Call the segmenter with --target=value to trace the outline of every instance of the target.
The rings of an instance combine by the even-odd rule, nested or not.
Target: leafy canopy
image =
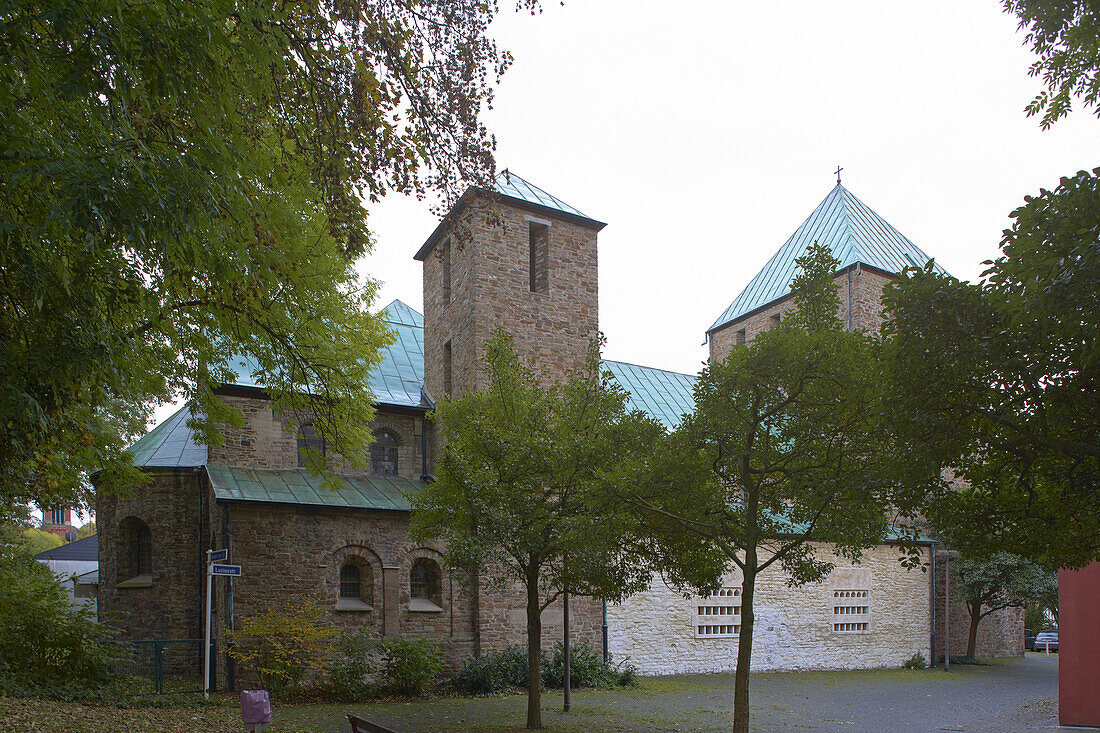
[[[413,499],[412,530],[423,538],[442,538],[446,543],[446,558],[450,565],[474,572],[482,571],[497,582],[518,582],[527,595],[528,667],[528,728],[540,728],[540,666],[541,612],[565,592],[614,600],[645,588],[650,574],[628,544],[638,523],[634,514],[612,500],[611,487],[630,474],[633,466],[645,461],[662,429],[655,420],[626,410],[626,394],[601,371],[598,342],[592,344],[583,365],[569,374],[565,382],[550,384],[522,364],[509,334],[498,328],[485,348],[486,388],[440,404],[434,414],[443,447],[437,466],[436,480]]]
[[[372,244],[364,204],[389,192],[454,195],[458,180],[486,181],[491,174],[493,140],[478,117],[510,59],[485,35],[497,5],[476,0],[441,3],[307,0],[272,4],[214,0],[152,0],[135,4],[99,0],[13,0],[0,7],[0,461],[0,512],[25,503],[80,505],[75,494],[90,471],[102,469],[97,483],[108,490],[141,481],[122,450],[127,438],[143,431],[152,405],[181,396],[194,402],[199,440],[218,441],[216,423],[241,419],[212,394],[213,387],[232,379],[231,355],[250,354],[260,381],[270,386],[277,408],[308,416],[329,444],[351,461],[363,460],[371,414],[367,375],[389,335],[381,320],[367,312],[377,284],[356,274],[354,263]]]
[[[1055,191],[1042,191],[1013,213],[1014,223],[1002,240],[1003,255],[988,265],[983,281],[972,285],[928,270],[907,270],[884,295],[891,319],[884,328],[889,410],[893,427],[907,447],[898,457],[908,465],[914,483],[946,483],[939,474],[946,465],[963,481],[927,508],[930,516],[942,528],[958,524],[960,518],[984,531],[960,534],[958,546],[981,554],[1004,549],[1043,563],[1080,566],[1100,557],[1100,289],[1100,171],[1063,178]]]

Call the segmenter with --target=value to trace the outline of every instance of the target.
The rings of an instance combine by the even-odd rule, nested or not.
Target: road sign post
[[[211,657],[210,659],[211,636],[212,598],[212,583],[215,575],[226,576],[230,578],[241,576],[241,567],[237,565],[229,565],[222,562],[228,559],[228,549],[206,551],[207,568],[206,577],[206,604],[204,645],[203,654],[203,683],[202,687],[204,699],[209,699]]]

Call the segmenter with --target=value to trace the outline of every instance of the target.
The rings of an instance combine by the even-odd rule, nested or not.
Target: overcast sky
[[[1089,112],[1076,112],[1046,133],[1021,111],[1041,86],[1026,74],[1033,57],[998,0],[934,2],[743,2],[689,3],[588,0],[550,1],[539,16],[515,14],[506,0],[492,31],[499,44],[516,56],[486,120],[498,139],[497,162],[608,226],[599,234],[601,329],[608,335],[607,357],[694,374],[705,357],[704,331],[832,188],[839,163],[844,185],[957,277],[976,279],[984,261],[997,255],[1000,236],[1023,197],[1081,169],[1100,165],[1100,122]],[[370,211],[378,246],[361,268],[383,282],[379,307],[396,298],[422,309],[421,265],[411,257],[436,224],[428,202],[393,197]]]

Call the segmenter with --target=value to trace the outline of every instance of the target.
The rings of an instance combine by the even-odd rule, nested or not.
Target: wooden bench
[[[390,728],[364,720],[354,715],[350,714],[346,716],[351,726],[351,733],[399,733]]]

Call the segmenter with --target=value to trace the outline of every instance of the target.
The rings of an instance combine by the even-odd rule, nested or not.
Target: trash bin
[[[241,714],[245,729],[254,733],[261,733],[266,729],[272,718],[269,696],[266,690],[246,690],[241,692]]]

